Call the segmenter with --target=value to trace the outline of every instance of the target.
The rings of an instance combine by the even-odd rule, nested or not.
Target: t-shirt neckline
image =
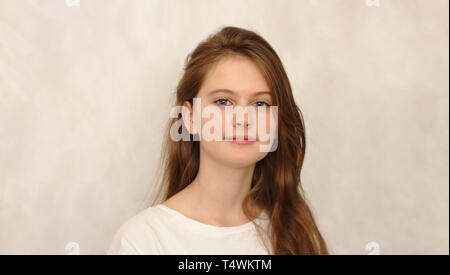
[[[250,221],[241,225],[235,226],[217,226],[209,224],[204,223],[193,219],[186,216],[180,212],[165,205],[161,203],[155,206],[165,211],[173,216],[183,220],[184,221],[197,228],[203,230],[213,231],[223,233],[234,233],[241,232],[245,231],[254,227],[253,223],[254,222]]]

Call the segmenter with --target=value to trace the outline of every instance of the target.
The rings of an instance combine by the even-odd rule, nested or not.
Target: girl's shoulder
[[[108,254],[153,254],[153,252],[157,253],[158,240],[156,234],[155,226],[157,225],[161,215],[164,215],[157,206],[152,206],[140,211],[136,214],[121,224],[115,233],[109,247]]]

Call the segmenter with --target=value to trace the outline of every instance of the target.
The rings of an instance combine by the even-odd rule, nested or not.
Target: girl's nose
[[[237,122],[236,125],[238,127],[243,127],[241,126],[245,123],[241,122]],[[249,124],[246,120],[245,125],[245,127],[248,127],[248,123]]]

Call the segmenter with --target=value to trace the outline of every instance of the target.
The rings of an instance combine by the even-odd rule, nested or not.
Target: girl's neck
[[[243,212],[242,207],[243,199],[250,189],[255,165],[244,167],[231,167],[207,158],[205,155],[200,158],[200,164],[198,173],[196,177],[188,186],[168,200],[165,204],[192,218],[202,222],[219,226],[232,226],[244,224],[249,221]]]

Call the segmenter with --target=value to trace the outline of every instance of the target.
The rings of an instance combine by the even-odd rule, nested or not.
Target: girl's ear
[[[193,107],[189,101],[185,101],[183,104],[182,109],[182,114],[183,122],[185,126],[188,130],[190,134],[194,135],[197,133],[194,130],[193,113]]]

